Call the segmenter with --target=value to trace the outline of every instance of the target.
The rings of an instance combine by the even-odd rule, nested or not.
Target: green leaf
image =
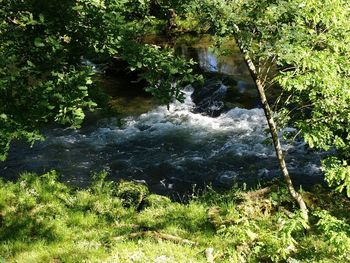
[[[35,67],[35,65],[29,60],[27,60],[27,62],[28,66],[33,67]]]
[[[45,18],[43,14],[39,14],[39,20],[42,24],[43,22],[44,24]]]
[[[34,43],[35,46],[38,47],[44,47],[45,45],[42,41],[42,39],[40,38],[35,38]]]

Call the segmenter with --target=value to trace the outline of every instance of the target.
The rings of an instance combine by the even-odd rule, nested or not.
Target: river
[[[228,100],[230,107],[216,118],[193,111],[195,105],[190,97],[194,89],[190,87],[185,88],[186,99],[184,103],[175,102],[171,104],[169,110],[164,106],[156,105],[148,96],[121,96],[124,92],[115,92],[114,100],[127,102],[131,109],[125,109],[125,116],[121,121],[116,118],[88,118],[82,128],[75,130],[56,127],[50,127],[43,130],[46,140],[42,142],[36,142],[32,148],[22,142],[13,143],[7,161],[0,164],[0,176],[10,179],[16,178],[19,172],[28,171],[41,173],[55,168],[62,176],[62,180],[74,185],[83,186],[90,182],[92,173],[106,170],[111,180],[127,179],[147,184],[152,191],[162,194],[172,194],[189,192],[194,188],[201,189],[208,184],[216,188],[225,188],[237,185],[245,185],[252,186],[260,182],[281,176],[271,143],[265,144],[267,127],[263,111],[259,107],[255,89],[247,71],[238,53],[222,57],[217,56],[209,47],[179,43],[177,47],[178,52],[198,60],[203,71],[221,74],[233,77],[237,84],[229,88],[234,96]],[[321,154],[308,149],[302,141],[291,144],[284,143],[284,147],[288,152],[286,159],[292,177],[297,183],[306,186],[322,182],[322,173],[320,167]],[[113,86],[113,79],[108,78],[108,83]],[[126,87],[116,87],[119,91]]]

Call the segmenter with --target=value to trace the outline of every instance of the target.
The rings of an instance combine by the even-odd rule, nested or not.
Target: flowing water
[[[0,164],[0,175],[7,178],[15,178],[20,171],[26,170],[41,173],[55,168],[61,174],[64,181],[77,185],[89,184],[91,172],[108,171],[112,180],[127,179],[146,183],[152,191],[163,194],[190,192],[194,184],[201,188],[211,183],[214,187],[226,187],[244,183],[252,185],[260,181],[274,178],[280,175],[272,145],[264,143],[267,137],[265,130],[267,126],[262,109],[251,107],[242,108],[234,107],[215,118],[193,112],[195,106],[191,99],[192,87],[186,87],[186,99],[184,103],[175,102],[171,104],[169,110],[164,106],[152,106],[143,113],[126,117],[120,122],[116,118],[92,119],[86,122],[82,129],[74,130],[55,127],[48,128],[43,131],[46,137],[45,141],[36,143],[32,148],[21,142],[14,143],[6,162]],[[296,142],[284,148],[288,150],[287,161],[292,177],[299,183],[309,185],[321,181],[320,154],[308,150],[302,142]],[[238,90],[244,83],[248,83],[244,76],[237,86]],[[203,50],[198,50],[198,54],[203,54]],[[215,56],[207,51],[210,56]]]

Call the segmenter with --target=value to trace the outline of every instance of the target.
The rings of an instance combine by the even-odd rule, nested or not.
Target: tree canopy
[[[324,160],[323,165],[328,183],[332,185],[337,185],[340,191],[347,189],[347,193],[350,197],[350,137],[349,133],[350,127],[350,73],[348,60],[350,53],[349,33],[350,5],[348,1],[341,0],[319,1],[272,1],[268,0],[262,1],[249,0],[245,1],[201,1],[201,10],[206,11],[198,16],[210,26],[210,31],[219,36],[228,36],[237,35],[245,45],[247,51],[257,67],[259,75],[269,89],[280,89],[281,96],[275,109],[279,117],[279,126],[290,125],[296,128],[309,147],[329,151],[329,157]],[[238,33],[236,27],[240,29]]]

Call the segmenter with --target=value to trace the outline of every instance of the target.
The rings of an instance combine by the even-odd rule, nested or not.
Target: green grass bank
[[[16,182],[0,181],[0,262],[55,262],[180,262],[338,262],[350,262],[350,200],[344,196],[316,186],[309,192],[302,192],[310,209],[310,230],[305,232],[303,221],[283,184],[274,182],[253,191],[244,191],[236,189],[222,193],[211,190],[200,196],[193,196],[187,204],[173,202],[166,197],[150,193],[146,186],[127,182],[112,182],[105,179],[105,172],[95,176],[94,182],[89,188],[81,189],[73,188],[59,182],[55,171],[43,175],[25,174]]]

